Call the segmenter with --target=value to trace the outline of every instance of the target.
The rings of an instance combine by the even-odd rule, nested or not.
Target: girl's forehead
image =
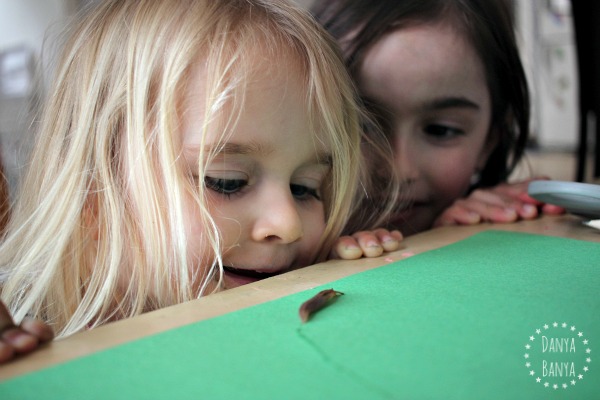
[[[446,24],[415,24],[397,28],[384,35],[366,52],[361,71],[369,73],[382,74],[386,72],[394,76],[406,76],[402,71],[412,71],[417,74],[424,74],[430,71],[448,72],[450,74],[463,74],[470,70],[483,70],[483,63],[475,49],[462,32]]]
[[[188,88],[192,91],[188,94],[204,93],[208,90],[226,90],[230,92],[234,90],[242,92],[256,84],[263,85],[273,82],[280,84],[287,81],[308,82],[307,75],[306,58],[288,45],[274,43],[270,45],[257,43],[241,50],[233,48],[223,54],[230,54],[229,56],[221,56],[219,60],[209,60],[210,54],[204,54],[197,58],[200,60],[192,64]],[[302,87],[303,91],[309,90],[304,83]]]
[[[420,24],[399,28],[386,35],[367,52],[359,71],[359,83],[362,93],[373,101],[397,111],[419,108],[436,100],[453,97],[469,99],[487,110],[490,106],[490,94],[483,62],[474,48],[461,32],[442,24]]]
[[[261,126],[280,124],[281,128],[288,130],[302,125],[302,131],[296,132],[312,143],[319,154],[330,153],[330,141],[327,134],[319,129],[319,120],[324,119],[324,111],[318,110],[319,115],[313,116],[306,76],[303,65],[295,54],[280,50],[277,59],[268,58],[275,52],[258,50],[249,54],[241,60],[244,64],[239,64],[227,74],[219,74],[219,71],[210,71],[206,63],[197,63],[191,71],[185,108],[183,114],[184,146],[200,149],[202,143],[224,143],[227,139],[227,134],[223,135],[224,131],[237,132],[236,128],[241,126],[243,132],[253,132]],[[222,81],[216,80],[215,76],[226,76]],[[206,135],[192,134],[204,131]]]
[[[349,87],[344,86],[345,81],[335,75],[330,60],[326,57],[318,64],[320,54],[313,54],[316,50],[309,46],[287,42],[278,43],[278,39],[274,39],[272,43],[258,42],[240,49],[233,47],[223,54],[235,55],[236,59],[225,57],[217,62],[207,59],[206,53],[190,70],[187,87],[188,95],[183,117],[185,123],[187,114],[194,114],[193,119],[204,119],[211,118],[211,124],[235,123],[235,119],[242,112],[256,106],[251,100],[267,92],[272,97],[291,95],[292,93],[300,99],[303,106],[301,123],[307,127],[302,135],[312,142],[319,153],[328,153],[335,152],[338,140],[333,137],[344,133],[341,127],[332,127],[332,121],[342,119],[341,115],[353,114],[354,110],[347,109],[353,105],[339,94],[344,93]],[[273,102],[272,111],[291,118],[291,112],[285,109],[283,101]],[[341,61],[339,65],[343,69]]]

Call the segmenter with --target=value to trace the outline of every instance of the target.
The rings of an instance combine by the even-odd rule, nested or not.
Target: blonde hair
[[[5,241],[0,248],[2,296],[18,321],[27,315],[46,320],[60,337],[110,321],[193,299],[210,292],[208,283],[222,274],[219,233],[203,201],[202,188],[193,188],[179,160],[181,119],[185,106],[184,96],[193,64],[206,63],[208,74],[206,122],[222,111],[225,100],[235,104],[234,110],[243,107],[245,70],[250,66],[253,49],[260,44],[294,58],[304,73],[309,119],[320,139],[327,141],[332,153],[332,169],[325,189],[326,228],[317,262],[323,260],[365,192],[356,184],[361,173],[360,128],[355,92],[334,44],[305,12],[283,1],[249,0],[108,0],[88,12],[71,30],[40,122],[35,147],[17,199]],[[188,190],[196,190],[207,239],[215,253],[204,260],[188,260],[181,199]],[[187,267],[194,261],[209,264],[207,276],[198,277]],[[194,279],[204,280],[199,290],[192,289]],[[204,176],[203,169],[209,159],[200,160],[199,176]],[[118,290],[125,281],[127,290]]]

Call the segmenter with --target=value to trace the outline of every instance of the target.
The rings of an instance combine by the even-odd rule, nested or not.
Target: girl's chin
[[[224,290],[233,288],[241,286],[258,281],[260,278],[241,275],[233,273],[228,271],[224,271],[223,278],[223,283],[222,287]]]

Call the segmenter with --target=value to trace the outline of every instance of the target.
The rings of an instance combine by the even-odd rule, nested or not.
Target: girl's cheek
[[[452,201],[465,195],[469,188],[471,183],[471,179],[475,171],[474,167],[472,168],[468,165],[461,165],[459,161],[452,165],[446,165],[440,164],[441,167],[436,175],[435,184],[433,190],[434,195],[437,191],[437,196],[444,197]]]
[[[305,234],[309,236],[307,239],[308,244],[307,245],[311,251],[315,253],[314,256],[315,256],[326,228],[326,224],[325,211],[323,203],[319,203],[319,204],[310,216],[303,219],[306,221],[304,229]]]

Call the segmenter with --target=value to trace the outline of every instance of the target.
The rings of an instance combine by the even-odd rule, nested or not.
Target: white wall
[[[0,0],[0,55],[12,52],[13,56],[1,58],[0,73],[0,146],[3,165],[9,181],[11,195],[15,192],[17,179],[23,165],[30,140],[26,135],[33,110],[35,92],[33,90],[33,68],[40,68],[40,54],[47,36],[61,31],[70,12],[75,10],[76,0]],[[14,49],[22,49],[25,53],[30,52],[30,57],[14,57]],[[52,59],[52,55],[44,54],[44,60]],[[23,64],[14,60],[27,60]]]
[[[58,23],[60,24],[70,11],[72,2],[71,0],[0,0],[0,50],[23,45],[30,46],[34,51],[39,52],[41,48],[47,29]]]
[[[541,149],[575,150],[578,134],[578,83],[576,49],[574,42],[573,22],[570,13],[570,0],[516,0],[516,7],[518,36],[521,40],[522,57],[529,81],[532,98],[532,126],[535,137]]]

